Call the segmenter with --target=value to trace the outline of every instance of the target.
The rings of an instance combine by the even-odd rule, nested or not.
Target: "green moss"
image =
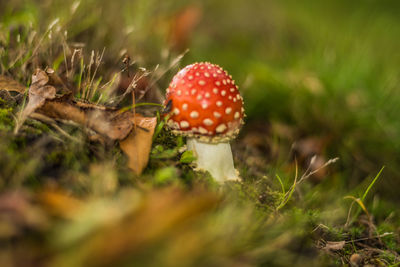
[[[11,108],[0,108],[0,130],[7,131],[11,131],[12,128],[13,130],[14,124],[14,120],[12,116],[12,113],[13,109]]]

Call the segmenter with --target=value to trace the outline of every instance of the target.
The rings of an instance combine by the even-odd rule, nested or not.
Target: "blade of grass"
[[[276,174],[276,176],[281,186],[282,192],[284,195],[286,193],[284,187],[282,180],[278,174]]]
[[[377,180],[380,176],[382,172],[385,167],[384,165],[381,169],[369,185],[363,195],[361,199],[361,201],[364,201],[368,193]]]
[[[295,177],[294,182],[290,190],[290,191],[287,192],[285,197],[283,201],[277,208],[277,210],[278,210],[284,207],[291,198],[295,189],[297,183],[298,175],[298,168],[297,159],[295,162]]]

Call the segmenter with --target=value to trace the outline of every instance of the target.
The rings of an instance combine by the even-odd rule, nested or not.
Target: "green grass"
[[[30,84],[31,75],[36,68],[52,67],[69,87],[77,88],[76,97],[110,105],[119,76],[127,77],[123,58],[127,52],[131,58],[130,71],[148,80],[152,88],[162,93],[178,68],[195,61],[210,61],[221,65],[234,77],[244,96],[247,116],[246,123],[239,138],[232,144],[236,164],[243,178],[243,183],[229,183],[221,187],[206,173],[194,172],[190,165],[194,156],[182,150],[184,139],[173,136],[164,129],[157,104],[150,101],[134,104],[135,108],[158,116],[158,123],[148,167],[142,175],[134,176],[126,167],[127,159],[115,143],[103,144],[92,141],[82,127],[73,124],[57,123],[63,130],[80,142],[70,141],[54,127],[29,118],[17,135],[12,133],[22,104],[19,98],[12,103],[0,99],[0,239],[2,243],[0,258],[3,266],[37,264],[73,266],[129,265],[148,266],[231,266],[235,265],[266,266],[316,266],[348,264],[353,253],[361,254],[363,264],[382,264],[393,267],[400,262],[399,217],[400,155],[400,108],[400,56],[398,49],[400,38],[399,4],[395,0],[373,1],[262,1],[185,1],[58,1],[18,0],[0,4],[0,72],[26,85]],[[199,22],[188,34],[187,51],[177,49],[170,43],[174,18],[188,5],[201,14]],[[338,161],[309,177],[310,146],[324,162],[339,157]],[[320,249],[328,241],[347,241],[341,250]],[[131,109],[133,104],[125,99],[119,108]],[[72,65],[71,55],[81,47],[79,54]],[[293,144],[307,144],[296,148]]]

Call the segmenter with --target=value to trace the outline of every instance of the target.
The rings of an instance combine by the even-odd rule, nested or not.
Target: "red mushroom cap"
[[[187,66],[178,72],[173,78],[167,90],[166,99],[164,104],[171,102],[171,109],[170,116],[167,123],[169,128],[176,134],[199,138],[203,141],[215,143],[229,140],[234,138],[238,134],[243,121],[244,113],[243,100],[231,76],[219,66],[209,63],[196,63]]]

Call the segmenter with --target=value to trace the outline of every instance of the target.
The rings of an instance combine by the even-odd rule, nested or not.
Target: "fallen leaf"
[[[46,84],[48,83],[49,79],[47,75],[43,70],[37,69],[32,76],[32,83],[29,89],[29,100],[25,108],[21,112],[16,124],[14,131],[14,133],[17,133],[27,117],[40,107],[45,103],[46,99],[54,99],[56,95],[56,91],[55,87]]]
[[[122,150],[126,153],[129,158],[128,166],[134,173],[138,175],[142,173],[148,162],[152,143],[152,138],[156,124],[157,120],[155,117],[144,117],[137,113],[132,118],[133,122],[136,126],[131,132],[126,139],[120,141],[120,146]]]
[[[98,108],[91,106],[87,106],[83,108],[71,101],[67,101],[62,98],[58,98],[47,102],[36,111],[50,117],[56,119],[70,120],[90,128],[100,134],[114,140],[121,140],[127,137],[127,135],[132,131],[133,123],[130,118],[133,116],[133,113],[128,111],[122,113],[117,110],[110,110]]]
[[[26,88],[25,86],[11,78],[7,76],[1,75],[0,76],[0,90],[4,90],[16,92],[23,94],[25,92]]]
[[[132,130],[133,124],[130,119],[134,114],[130,112],[125,112],[121,113],[117,111],[113,112],[108,112],[97,110],[88,113],[87,119],[87,126],[98,132],[103,134],[114,140],[121,140],[125,138]]]

